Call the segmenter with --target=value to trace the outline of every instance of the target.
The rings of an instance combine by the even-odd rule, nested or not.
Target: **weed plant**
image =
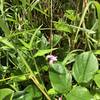
[[[100,7],[99,0],[0,0],[0,100],[100,100]]]

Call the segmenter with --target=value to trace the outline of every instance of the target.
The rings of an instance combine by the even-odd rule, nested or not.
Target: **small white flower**
[[[62,100],[62,95],[60,98],[59,96],[59,100]]]
[[[53,64],[56,60],[57,62],[57,56],[50,55],[46,55],[48,56],[45,58],[49,60],[49,64]]]

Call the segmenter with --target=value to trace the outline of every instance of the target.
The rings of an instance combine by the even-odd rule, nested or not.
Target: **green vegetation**
[[[100,7],[99,0],[40,0],[0,0],[0,100],[100,100]]]

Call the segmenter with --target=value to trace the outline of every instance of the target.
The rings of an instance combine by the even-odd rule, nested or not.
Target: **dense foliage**
[[[0,0],[0,100],[100,100],[100,7],[99,0],[40,0]]]

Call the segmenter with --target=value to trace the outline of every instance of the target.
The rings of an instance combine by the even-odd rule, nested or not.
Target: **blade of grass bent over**
[[[84,11],[82,16],[78,27],[79,27],[77,30],[76,35],[74,40],[74,44],[77,42],[78,34],[80,30],[80,28],[84,20],[86,14],[89,8],[89,7],[93,2],[92,1],[88,3]]]
[[[44,90],[44,89],[38,81],[31,69],[30,67],[24,58],[19,50],[17,50],[20,57],[24,65],[26,66],[30,73],[30,76],[29,77],[39,89],[44,95],[47,99],[48,100],[52,100],[50,98]]]
[[[37,33],[40,29],[42,25],[40,27],[36,29],[36,30],[32,36],[31,41],[30,39],[29,47],[32,48],[32,46],[33,40],[34,40]]]

